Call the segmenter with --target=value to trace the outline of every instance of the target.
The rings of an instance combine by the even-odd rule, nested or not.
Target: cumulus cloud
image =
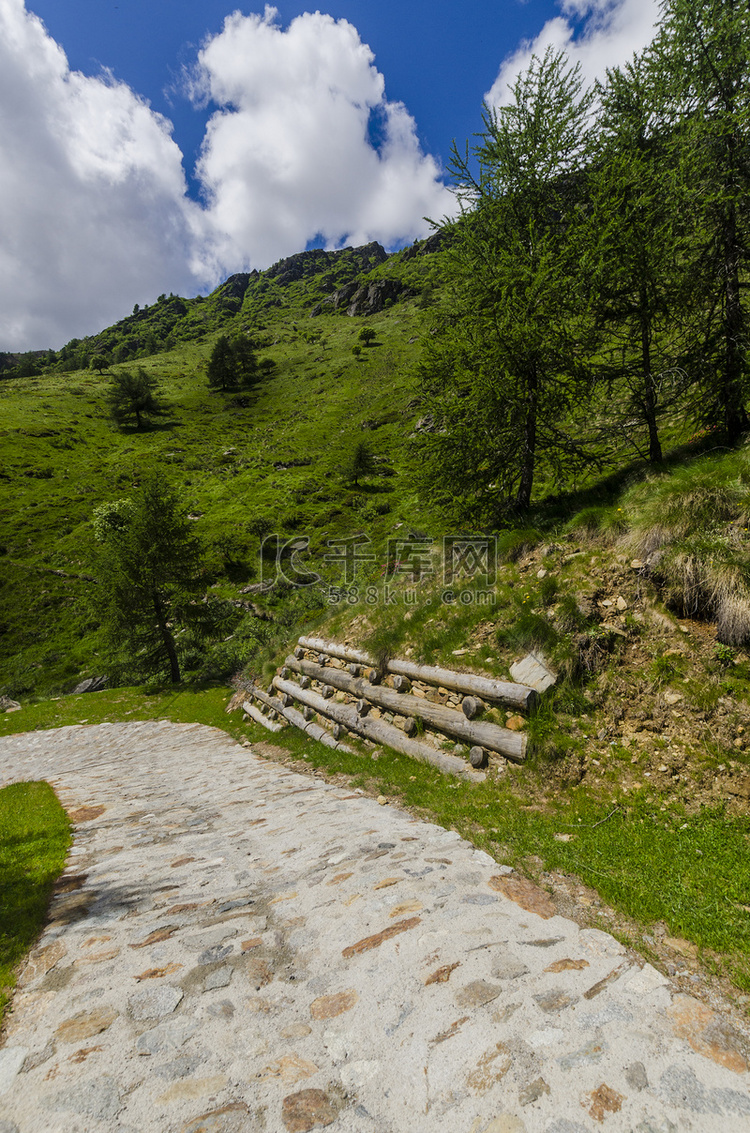
[[[388,101],[371,52],[350,23],[319,14],[299,16],[283,31],[273,7],[261,15],[227,17],[223,30],[204,44],[190,82],[192,97],[216,108],[209,121],[195,176],[205,192],[200,203],[188,197],[180,149],[171,136],[171,124],[126,85],[105,72],[93,78],[71,70],[64,52],[22,0],[0,0],[0,208],[5,222],[0,233],[0,350],[57,347],[72,337],[92,333],[124,316],[135,302],[151,302],[162,290],[192,294],[236,271],[264,267],[320,238],[330,247],[378,240],[391,247],[427,233],[425,214],[439,219],[454,206],[434,159],[421,150],[413,120],[402,104]]]
[[[279,24],[277,10],[268,6],[263,16],[234,14],[226,19],[222,32],[203,45],[192,92],[220,107],[209,121],[197,173],[204,186],[211,235],[201,266],[244,264],[260,266],[303,248],[308,241],[319,237],[330,247],[378,240],[388,247],[427,234],[425,214],[440,219],[455,203],[441,182],[436,161],[421,150],[414,121],[402,104],[386,100],[384,78],[375,68],[373,55],[350,23],[317,13],[297,16],[284,31]]]
[[[527,69],[533,54],[542,57],[548,47],[566,52],[572,64],[580,63],[582,76],[587,85],[604,78],[606,69],[625,64],[637,51],[641,51],[652,40],[659,13],[659,0],[561,0],[559,5],[562,14],[548,21],[534,40],[524,41],[514,53],[503,61],[497,77],[484,100],[491,106],[501,106],[510,102],[510,88],[520,74]]]
[[[181,154],[170,134],[170,125],[125,85],[106,74],[92,78],[70,70],[64,52],[51,38],[39,19],[25,10],[23,0],[0,0],[0,206],[4,220],[0,236],[0,349],[57,347],[72,337],[96,331],[126,313],[135,301],[149,301],[162,291],[196,288],[185,252],[200,226],[200,211],[186,199]]]

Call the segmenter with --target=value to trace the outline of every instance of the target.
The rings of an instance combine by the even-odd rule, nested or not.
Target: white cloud
[[[319,236],[330,246],[378,241],[387,246],[425,235],[430,228],[422,219],[426,214],[440,219],[454,204],[433,158],[421,151],[413,119],[402,104],[386,101],[383,76],[375,69],[373,55],[350,23],[317,13],[297,16],[285,31],[280,27],[276,9],[267,6],[264,16],[235,14],[227,18],[222,32],[209,41],[200,53],[194,91],[221,107],[210,119],[197,172],[207,192],[207,217],[212,229],[212,242],[204,251],[212,263],[237,270],[238,262],[260,267],[304,247],[309,240]],[[379,128],[379,143],[372,143],[370,127],[374,120]]]
[[[542,57],[548,47],[566,52],[572,64],[580,63],[583,80],[588,85],[598,78],[604,79],[606,69],[622,65],[652,40],[659,13],[659,0],[559,0],[562,15],[548,21],[534,40],[524,41],[514,53],[503,61],[497,77],[485,99],[490,106],[502,106],[510,101],[509,89],[519,74],[526,70],[533,54]],[[582,30],[576,30],[575,24],[583,21]]]
[[[414,122],[403,105],[386,100],[384,79],[352,24],[317,13],[300,16],[283,31],[272,8],[260,15],[228,17],[222,31],[204,44],[193,79],[193,93],[219,107],[209,120],[197,174],[206,191],[203,205],[188,199],[180,149],[171,137],[171,124],[126,85],[106,73],[92,78],[71,70],[64,52],[22,0],[0,0],[0,207],[4,221],[0,234],[0,350],[57,347],[72,337],[95,332],[125,315],[135,302],[150,302],[164,290],[190,294],[248,266],[262,268],[320,236],[331,246],[377,240],[391,246],[427,233],[424,214],[439,218],[454,206],[434,159],[421,151]]]
[[[185,247],[193,238],[200,211],[186,200],[181,154],[170,135],[170,124],[123,84],[106,75],[92,79],[70,70],[64,52],[50,37],[39,19],[25,10],[23,0],[0,0],[0,207],[4,220],[0,235],[0,349],[57,347],[73,336],[94,332],[126,313],[135,301],[149,301],[164,290],[195,289],[196,281],[186,262]]]

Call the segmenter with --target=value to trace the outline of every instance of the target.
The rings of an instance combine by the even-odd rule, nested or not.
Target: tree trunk
[[[151,594],[158,627],[161,635],[164,648],[169,660],[170,665],[171,679],[173,683],[180,683],[181,676],[174,638],[168,626],[164,610],[158,593],[155,589]]]
[[[641,289],[640,303],[641,307],[641,352],[644,383],[644,397],[643,401],[644,415],[647,426],[649,439],[649,459],[651,463],[662,463],[663,456],[658,432],[657,419],[657,394],[656,385],[652,369],[650,324],[647,314],[647,297],[645,293],[645,289]]]
[[[520,479],[516,499],[516,506],[521,510],[526,511],[530,506],[535,467],[538,401],[538,376],[535,366],[528,380],[528,395],[521,454],[520,455]]]
[[[737,229],[736,204],[731,200],[727,209],[724,234],[723,277],[725,359],[721,400],[724,428],[730,443],[736,442],[749,425],[744,405],[742,385],[744,316],[742,308],[739,272],[740,251]]]

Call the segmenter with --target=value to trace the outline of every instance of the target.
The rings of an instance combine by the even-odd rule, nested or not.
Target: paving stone
[[[230,984],[233,974],[233,969],[228,966],[224,966],[213,971],[206,977],[205,986],[206,991],[223,988]]]
[[[29,1052],[26,1048],[10,1046],[0,1050],[0,1095],[7,1093],[13,1084],[23,1065]]]
[[[681,995],[656,969],[636,961],[606,931],[580,928],[557,913],[550,894],[450,833],[389,806],[263,760],[216,729],[152,722],[72,728],[0,738],[2,780],[52,779],[69,809],[105,808],[80,824],[51,918],[21,978],[0,1059],[9,1068],[0,1133],[285,1133],[334,1127],[353,1133],[454,1133],[578,1133],[603,1128],[625,1133],[673,1133],[683,1127],[713,1133],[750,1127],[750,1043],[718,1009]],[[20,1070],[7,1061],[15,1047],[25,1052]]]
[[[50,1096],[46,1098],[43,1104],[49,1109],[71,1111],[77,1114],[103,1122],[112,1122],[123,1108],[119,1089],[115,1077],[105,1076],[100,1078],[77,1083],[56,1091]]]
[[[137,1021],[157,1019],[172,1013],[181,1001],[184,994],[183,989],[165,985],[152,987],[147,987],[131,995],[129,999],[129,1008],[132,1018]]]
[[[188,1018],[178,1018],[156,1026],[138,1037],[135,1045],[137,1053],[152,1055],[178,1049],[188,1041],[199,1028],[198,1022]]]

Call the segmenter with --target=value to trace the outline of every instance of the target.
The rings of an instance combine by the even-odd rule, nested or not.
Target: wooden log
[[[346,735],[346,730],[341,724],[335,723],[332,729],[332,734],[335,740],[339,740]]]
[[[298,645],[294,650],[294,654],[297,659],[302,659],[305,654],[305,649]]]
[[[318,654],[317,660],[319,665],[323,666],[327,663],[328,659],[327,654],[322,652]]]
[[[417,723],[413,717],[408,717],[404,720],[403,729],[404,733],[408,736],[412,736],[416,734],[418,730]]]
[[[511,705],[529,711],[534,705],[537,699],[537,693],[528,686],[493,679],[467,673],[459,673],[436,667],[422,666],[410,661],[394,659],[388,662],[387,668],[389,672],[469,695],[475,695],[487,700]]]
[[[411,691],[411,683],[407,677],[400,675],[396,675],[393,679],[393,687],[398,693],[403,693]]]
[[[281,698],[283,707],[288,708],[293,704],[293,698],[286,694]]]
[[[468,720],[473,720],[482,714],[485,706],[479,699],[471,696],[465,696],[462,701],[461,706],[462,711]]]
[[[374,664],[373,659],[366,653],[332,642],[327,642],[322,638],[302,636],[299,639],[299,646],[306,650],[326,654],[348,662],[370,666]]]
[[[282,730],[283,725],[274,721],[263,714],[257,706],[248,701],[243,701],[243,709],[249,717],[272,732],[278,732]]]
[[[408,738],[397,728],[381,719],[376,719],[371,716],[358,717],[355,705],[334,703],[325,700],[313,690],[303,690],[297,685],[277,677],[274,682],[277,689],[294,695],[299,702],[307,704],[318,712],[342,724],[349,730],[379,744],[383,744],[420,761],[428,763],[447,773],[473,781],[485,781],[484,773],[474,771],[465,760],[436,751],[424,743]]]
[[[285,679],[289,678],[290,673],[289,669],[285,666],[283,666],[280,671],[280,675]]]
[[[366,699],[359,699],[356,703],[356,708],[358,716],[366,716],[370,711],[372,706]]]
[[[482,746],[520,763],[525,758],[527,739],[524,735],[488,722],[467,720],[463,713],[438,704],[380,686],[374,686],[362,679],[355,680],[346,673],[329,669],[321,670],[311,662],[297,660],[292,657],[287,659],[286,664],[295,671],[319,680],[323,677],[333,686],[358,698],[366,699],[377,706],[401,715],[408,715],[420,719],[426,724],[449,735],[474,745]],[[276,678],[275,683],[277,688],[281,687]]]
[[[257,686],[253,685],[250,690],[250,695],[273,710],[279,715],[314,739],[328,747],[332,747],[350,754],[355,754],[349,746],[336,741],[326,730],[315,723],[306,721],[302,714],[294,707],[285,708],[280,701],[269,695]]]
[[[303,710],[302,714],[305,720],[308,721],[312,720],[314,713],[312,709],[306,706]]]
[[[472,766],[476,768],[480,768],[486,765],[487,761],[487,755],[483,748],[478,746],[473,746],[469,752],[469,759]]]
[[[327,700],[333,697],[335,689],[331,684],[325,684],[324,682],[321,692],[322,697]],[[324,672],[322,680],[325,680],[326,675]]]
[[[301,687],[305,688],[309,688],[311,684],[311,681],[309,677],[304,676],[300,678],[300,682]],[[284,679],[288,679],[290,674],[286,666],[281,670],[280,674]]]
[[[399,675],[469,695],[473,694],[493,702],[506,704],[529,711],[536,702],[538,695],[530,686],[488,678],[468,673],[460,673],[437,667],[420,665],[411,661],[392,659],[386,664],[387,672]],[[334,643],[327,643],[323,639],[300,637],[300,645],[318,652],[324,652],[343,660],[369,666],[374,666],[374,660],[364,652]],[[370,683],[376,683],[367,673]]]
[[[369,669],[366,674],[366,678],[370,684],[377,685],[381,684],[381,676],[380,672],[376,669]]]
[[[361,669],[359,665],[355,664],[349,664],[347,667],[349,674],[355,678],[360,676]]]

